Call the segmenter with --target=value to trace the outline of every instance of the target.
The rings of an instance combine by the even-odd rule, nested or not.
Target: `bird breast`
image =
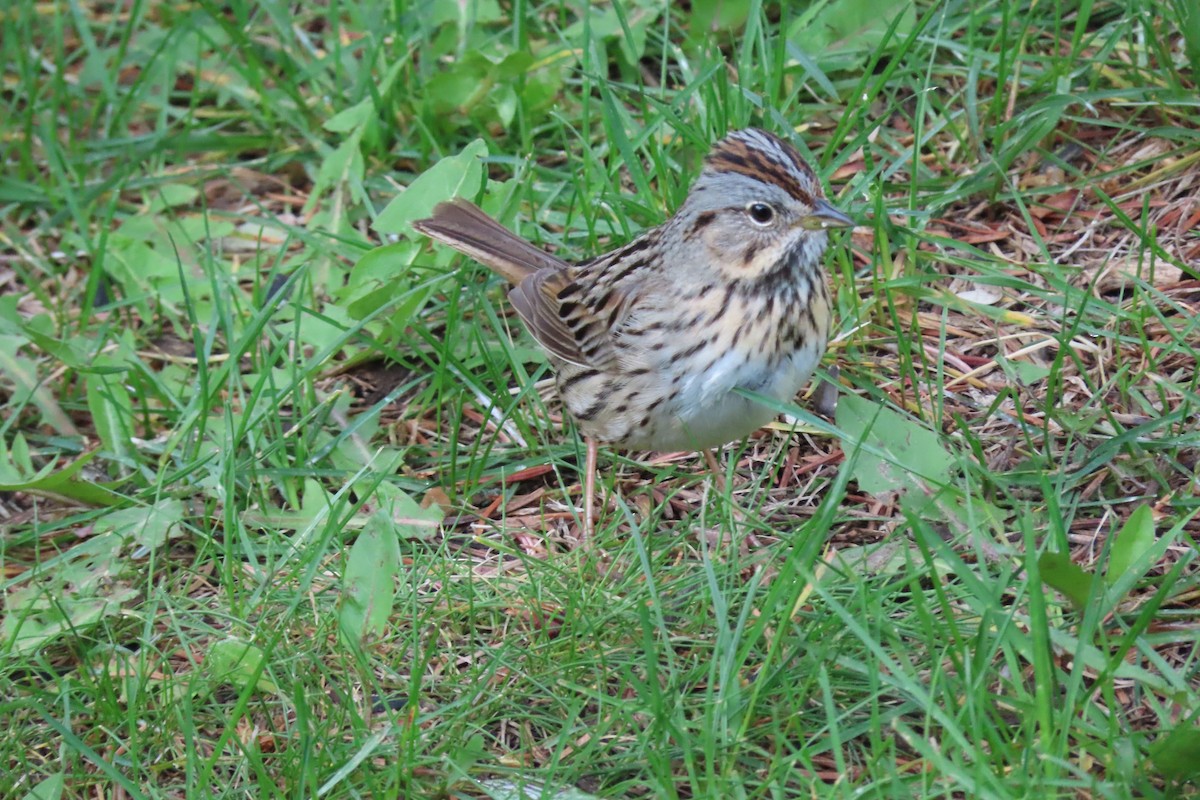
[[[742,438],[777,415],[775,410],[741,393],[743,389],[787,403],[808,381],[826,346],[829,301],[819,278],[767,296],[730,289],[699,286],[640,303],[621,330],[614,332],[616,346],[621,355],[619,367],[610,371],[570,364],[557,364],[560,396],[583,434],[629,449],[662,450],[704,449]]]

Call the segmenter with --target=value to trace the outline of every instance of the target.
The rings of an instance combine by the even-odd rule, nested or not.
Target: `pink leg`
[[[585,438],[586,446],[586,454],[584,484],[584,495],[583,544],[585,548],[590,546],[594,531],[595,501],[595,486],[597,466],[598,444],[595,439],[589,437]]]
[[[705,459],[713,477],[715,486],[720,493],[724,494],[726,490],[726,483],[722,468],[714,452],[708,448],[703,451]]]

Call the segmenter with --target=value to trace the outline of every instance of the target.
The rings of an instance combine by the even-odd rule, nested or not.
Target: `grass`
[[[523,785],[560,797],[1179,797],[1194,792],[1200,753],[1196,541],[1200,330],[1198,15],[1184,2],[821,4],[786,11],[760,2],[602,5],[585,14],[580,4],[210,4],[42,5],[5,9],[0,92],[0,338],[2,567],[0,797],[523,797]],[[580,259],[658,223],[681,202],[710,142],[749,123],[792,136],[861,224],[826,257],[838,311],[826,370],[837,365],[842,392],[835,421],[814,416],[805,397],[785,409],[797,421],[725,448],[726,490],[716,489],[697,456],[603,453],[599,554],[576,550],[582,447],[552,397],[545,363],[486,271],[408,234],[407,223],[457,187],[524,234]]]

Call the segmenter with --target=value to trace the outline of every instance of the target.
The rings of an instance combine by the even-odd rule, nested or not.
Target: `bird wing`
[[[413,223],[415,229],[476,259],[514,284],[508,298],[532,335],[549,353],[570,364],[597,369],[618,369],[621,362],[617,333],[632,311],[638,281],[619,277],[614,281],[609,273],[614,263],[630,252],[647,249],[640,239],[621,249],[574,267],[508,231],[467,200],[457,199],[436,205],[431,217]],[[643,264],[628,264],[626,272]]]
[[[604,370],[616,368],[619,362],[619,353],[614,334],[629,313],[633,305],[631,296],[616,288],[611,288],[598,297],[591,291],[579,268],[541,270],[523,281],[509,293],[509,300],[536,340],[548,351],[559,358],[574,365]]]

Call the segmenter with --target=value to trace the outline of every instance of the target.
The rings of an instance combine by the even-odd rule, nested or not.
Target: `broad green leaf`
[[[481,139],[476,139],[459,153],[442,159],[419,176],[381,212],[372,227],[381,233],[410,233],[412,221],[428,216],[437,203],[456,197],[474,198],[483,184],[484,172],[482,161],[488,154],[486,146]]]
[[[1023,385],[1029,386],[1039,384],[1049,376],[1052,370],[1051,367],[1029,362],[1019,361],[1012,364],[1017,378]]]
[[[426,11],[430,24],[434,26],[454,22],[465,28],[468,23],[472,25],[506,19],[497,0],[476,0],[472,2],[461,2],[461,0],[432,0],[428,5]]]
[[[332,498],[322,485],[313,478],[304,478],[304,486],[299,499],[299,511],[275,506],[266,506],[242,512],[241,519],[247,525],[253,527],[282,528],[303,530],[311,527],[328,516],[332,505]],[[355,520],[351,520],[346,526],[348,528],[354,526]]]
[[[323,127],[330,132],[341,133],[347,133],[362,126],[372,117],[375,108],[373,99],[369,97],[356,104],[339,112],[324,123]]]
[[[997,354],[996,360],[1008,378],[1024,386],[1037,385],[1051,373],[1051,367],[1026,360],[1010,360],[1002,354]]]
[[[692,15],[688,28],[693,39],[702,40],[712,37],[715,33],[733,34],[742,29],[748,20],[751,9],[750,0],[692,0]]]
[[[849,574],[862,575],[894,575],[905,574],[911,571],[913,564],[920,561],[920,551],[917,546],[905,541],[889,540],[884,542],[867,545],[860,545],[838,548],[831,554],[829,562]]]
[[[391,484],[383,483],[378,486],[375,495],[383,513],[389,514],[391,522],[396,526],[397,533],[404,538],[419,539],[427,539],[437,534],[444,516],[442,509],[435,505],[425,508],[409,494]]]
[[[1038,559],[1038,568],[1044,582],[1064,595],[1076,609],[1083,609],[1090,598],[1095,577],[1071,561],[1069,554],[1049,551],[1042,554]]]
[[[599,39],[616,41],[625,62],[636,66],[645,54],[648,30],[660,22],[662,13],[669,7],[665,4],[650,3],[640,4],[631,3],[623,6],[594,4],[586,5],[590,18],[577,20],[561,32],[562,40],[578,47],[590,46],[583,36],[587,33],[594,40]],[[731,2],[724,0],[703,0],[691,4],[692,23],[687,28],[704,36],[711,35],[713,29],[710,25],[740,26],[745,20],[749,4],[746,0]],[[716,11],[722,13],[721,22],[717,22]]]
[[[854,450],[858,441],[870,447],[858,450],[853,474],[862,489],[868,493],[907,492],[919,495],[940,489],[949,479],[954,462],[951,456],[942,446],[936,433],[892,410],[855,395],[847,395],[839,400],[836,416],[838,426],[855,440],[843,444],[847,452]]]
[[[344,640],[352,646],[359,647],[384,633],[392,610],[395,592],[395,582],[400,562],[400,554],[397,535],[394,525],[382,512],[376,512],[351,547],[342,581],[342,600],[339,612],[339,627]]]
[[[16,293],[0,295],[0,335],[7,335],[20,337],[24,335],[24,330],[28,324],[27,318],[20,310],[20,298]]]
[[[122,228],[122,233],[111,235],[105,261],[105,268],[111,278],[122,287],[124,293],[136,306],[142,319],[154,319],[156,311],[152,310],[146,299],[159,297],[158,287],[164,282],[178,283],[178,268],[176,259],[158,251],[142,241],[135,240],[123,235],[124,228],[131,227],[127,222]],[[142,217],[132,217],[136,220]]]
[[[323,159],[314,182],[312,198],[319,198],[329,188],[350,180],[361,181],[364,174],[364,163],[360,145],[361,131],[355,131],[339,144],[339,146]],[[310,206],[316,199],[310,199]]]
[[[5,375],[14,387],[7,401],[8,406],[16,406],[31,403],[38,408],[44,421],[62,436],[77,437],[78,432],[68,416],[62,409],[53,393],[44,386],[36,362],[17,353],[19,349],[29,342],[25,337],[2,334],[0,338],[0,374]]]
[[[46,591],[35,585],[28,585],[9,592],[7,596],[0,628],[0,652],[23,654],[35,652],[68,628],[67,616],[47,602]]]
[[[260,671],[265,657],[261,648],[243,640],[235,638],[227,638],[213,643],[209,648],[205,657],[204,665],[210,676],[219,681],[243,687],[253,680],[257,689],[266,693],[275,693],[278,687],[270,678],[265,670]]]
[[[148,212],[161,212],[168,208],[191,205],[201,193],[196,187],[184,184],[168,183],[153,188],[147,191],[149,195]]]
[[[83,467],[95,457],[96,451],[88,452],[56,472],[53,461],[34,473],[23,437],[18,436],[15,441],[12,455],[7,454],[2,442],[0,442],[0,491],[20,491],[46,496],[55,496],[98,507],[111,506],[126,502],[124,497],[109,489],[107,485],[78,478]]]
[[[329,455],[330,462],[337,468],[353,473],[365,467],[372,473],[394,474],[400,471],[404,463],[406,450],[387,446],[374,445],[369,448],[363,448],[362,441],[373,441],[367,438],[376,426],[378,419],[376,415],[355,415],[353,422],[357,432],[355,436],[341,437]],[[368,477],[360,480],[363,485],[373,483],[373,478]],[[365,486],[369,491],[371,486]]]
[[[536,61],[534,56],[528,49],[496,54],[489,51],[470,50],[431,77],[424,88],[424,94],[431,111],[437,116],[447,117],[464,115],[485,116],[491,111],[505,125],[503,105],[516,99],[516,85],[528,75]],[[527,114],[533,109],[525,108]]]
[[[63,634],[75,635],[89,629],[105,618],[119,613],[122,605],[136,598],[139,593],[119,579],[128,562],[121,557],[122,537],[107,532],[77,544],[63,556],[21,577],[25,584],[7,595],[0,630],[3,646],[19,653],[31,653]]]
[[[1193,84],[1200,84],[1200,6],[1193,0],[1174,0],[1173,4],[1184,45],[1183,51],[1190,69]]]
[[[1144,504],[1133,511],[1117,535],[1110,550],[1106,578],[1108,585],[1113,585],[1138,563],[1142,555],[1149,551],[1155,543],[1155,530],[1152,509]]]
[[[23,328],[24,332],[36,346],[49,355],[71,368],[77,370],[86,368],[91,360],[91,341],[74,337],[61,340],[54,328],[54,322],[47,314],[33,316]]]
[[[34,475],[34,467],[27,440],[22,433],[18,431],[14,437],[10,465],[5,457],[3,440],[0,438],[0,461],[6,474],[15,474]],[[48,464],[44,474],[48,473],[53,466]]]
[[[127,565],[127,560],[121,556],[125,542],[121,534],[105,533],[93,537],[75,546],[67,553],[67,557],[48,576],[71,587],[73,596],[81,596],[88,593],[101,594],[108,590],[120,576],[122,571]]]
[[[132,402],[128,390],[121,384],[119,376],[108,374],[89,374],[85,379],[88,406],[96,432],[104,446],[119,459],[132,453],[132,427],[133,413]]]
[[[507,128],[511,125],[518,109],[518,98],[515,88],[510,85],[503,85],[494,88],[489,94],[489,98],[503,126]]]
[[[311,524],[327,515],[332,507],[333,499],[322,483],[310,477],[306,477],[303,482],[303,490],[300,500],[300,514],[307,520],[306,525]]]
[[[376,90],[371,96],[337,113],[322,125],[326,130],[335,133],[348,133],[364,128],[377,119],[376,97],[382,97],[389,92],[397,77],[407,65],[399,59],[377,83]]]
[[[1190,781],[1200,779],[1200,730],[1189,720],[1183,723],[1156,741],[1149,749],[1150,759],[1160,774],[1169,779],[1179,781]]]
[[[492,83],[493,63],[477,52],[471,51],[447,65],[446,69],[434,74],[423,88],[434,116],[456,116],[468,111],[486,100],[486,88]]]
[[[127,542],[140,548],[155,549],[166,545],[171,535],[176,532],[183,518],[184,508],[182,501],[172,498],[163,498],[151,506],[137,506],[120,509],[107,514],[96,522],[95,527],[96,532],[111,531],[120,536],[125,537]]]
[[[414,241],[403,241],[375,248],[363,255],[353,267],[349,278],[346,292],[342,296],[348,314],[355,319],[363,319],[376,311],[383,305],[395,299],[395,287],[404,278],[415,256],[423,249]]]
[[[62,797],[65,784],[65,779],[62,771],[51,775],[34,785],[24,797],[24,800],[58,800]]]
[[[197,246],[206,241],[216,241],[234,234],[237,230],[236,226],[232,221],[215,218],[207,214],[190,213],[179,216],[168,224],[169,237],[178,242],[182,241]],[[178,281],[178,269],[173,275],[173,280]]]
[[[821,66],[824,71],[851,70],[863,65],[869,56],[884,44],[884,38],[893,22],[899,17],[894,36],[902,37],[914,28],[916,21],[915,6],[910,0],[833,0],[823,5],[813,5],[808,13],[792,19],[787,30],[787,38]]]

